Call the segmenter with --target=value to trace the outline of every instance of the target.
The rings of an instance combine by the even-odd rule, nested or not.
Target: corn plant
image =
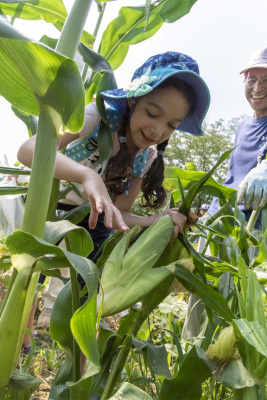
[[[189,11],[195,1],[163,0],[154,5],[147,2],[146,7],[123,7],[118,17],[109,25],[102,38],[99,54],[93,52],[87,47],[94,43],[94,36],[82,31],[91,2],[77,0],[68,18],[61,1],[40,0],[37,5],[34,1],[13,3],[0,1],[1,12],[14,18],[43,19],[54,24],[62,33],[55,50],[25,37],[0,18],[0,38],[1,94],[20,110],[29,115],[39,115],[36,149],[22,230],[15,232],[7,238],[5,244],[10,253],[14,270],[6,297],[1,308],[0,331],[1,344],[0,355],[0,393],[2,397],[13,395],[18,387],[25,389],[25,399],[40,382],[21,374],[14,372],[28,316],[32,303],[39,271],[56,275],[59,267],[70,267],[72,280],[67,283],[57,299],[51,318],[51,335],[66,352],[66,357],[59,370],[50,392],[50,399],[94,399],[152,397],[129,382],[124,382],[116,394],[116,387],[122,383],[122,372],[130,352],[134,348],[140,352],[149,366],[151,376],[158,375],[162,383],[156,394],[158,399],[201,399],[202,383],[214,374],[221,384],[233,389],[237,399],[263,399],[266,364],[264,345],[266,329],[259,293],[259,284],[251,268],[257,268],[266,261],[265,235],[261,242],[251,234],[253,220],[247,227],[239,210],[232,211],[235,199],[235,191],[218,185],[211,177],[213,170],[208,174],[171,168],[168,173],[166,183],[173,191],[173,201],[183,200],[179,210],[187,216],[192,201],[199,190],[220,197],[222,206],[204,227],[199,225],[202,235],[206,235],[213,255],[200,254],[196,252],[186,234],[181,234],[171,244],[172,222],[168,216],[144,231],[133,230],[125,235],[115,235],[106,245],[97,267],[104,267],[99,293],[97,295],[98,269],[86,257],[92,250],[91,238],[84,230],[64,221],[46,223],[50,199],[57,138],[64,130],[75,132],[82,128],[84,100],[90,101],[94,93],[115,85],[112,73],[122,62],[130,45],[152,36],[165,21],[173,22]],[[198,295],[205,302],[208,319],[206,337],[201,347],[194,345],[185,355],[175,334],[170,333],[177,348],[176,367],[172,376],[168,366],[166,350],[159,348],[150,340],[137,339],[138,331],[149,315],[165,298],[176,279],[189,291]],[[238,358],[233,354],[228,363],[218,363],[217,356],[210,359],[205,352],[216,336],[216,331],[232,325],[239,354]],[[73,59],[80,39],[83,43],[78,46],[93,72],[90,79],[83,83]],[[109,331],[99,317],[116,313],[132,306],[128,315],[122,319],[116,335]],[[218,279],[226,272],[232,274],[236,289],[225,296],[217,287]],[[108,159],[110,138],[104,122],[100,136],[100,150],[103,160]],[[76,277],[77,272],[84,278],[88,293],[86,300],[81,307]],[[89,360],[85,374],[81,377],[79,364],[80,348]],[[258,256],[251,263],[248,244],[261,247]],[[54,245],[64,236],[68,250],[63,250]],[[105,122],[100,96],[97,96],[97,104]],[[221,243],[221,239],[228,236],[231,243]],[[77,215],[69,216],[75,224],[78,220]],[[89,212],[86,204],[79,213]],[[262,225],[266,228],[265,212]],[[257,298],[257,308],[252,302]],[[235,251],[238,244],[239,258]],[[235,374],[238,380],[231,377]]]
[[[0,394],[9,396],[6,387],[11,384],[10,375],[16,365],[28,317],[32,304],[39,272],[63,267],[67,267],[80,273],[85,280],[89,294],[86,303],[79,309],[77,302],[69,303],[71,316],[75,311],[71,326],[75,340],[68,341],[67,334],[71,327],[60,322],[58,329],[55,323],[51,333],[58,337],[63,331],[62,345],[66,349],[68,356],[64,366],[67,380],[74,383],[67,386],[66,396],[87,393],[91,383],[91,376],[100,371],[99,358],[96,339],[96,310],[97,272],[95,265],[85,258],[93,248],[90,239],[85,232],[65,223],[56,227],[48,224],[45,232],[45,222],[47,217],[51,191],[56,150],[58,136],[66,131],[75,133],[80,130],[83,124],[85,94],[82,80],[77,67],[72,60],[76,51],[80,38],[87,45],[91,45],[95,39],[83,30],[92,1],[76,0],[68,18],[61,1],[40,0],[37,5],[34,1],[0,2],[1,12],[12,17],[13,22],[15,18],[32,19],[43,19],[54,24],[62,33],[54,51],[46,45],[28,38],[14,29],[4,18],[0,17],[0,39],[1,93],[8,101],[25,114],[38,115],[37,137],[25,212],[21,231],[15,232],[6,239],[6,245],[11,255],[11,260],[14,270],[6,297],[1,308],[0,331],[1,346],[0,355]],[[189,11],[196,0],[183,0],[177,8],[177,2],[173,0],[164,0],[153,6],[148,1],[146,7],[125,7],[116,21],[108,27],[101,43],[100,54],[105,55],[113,69],[117,68],[123,60],[130,44],[139,42],[153,35],[165,21],[174,22]],[[76,341],[90,361],[90,365],[83,380],[79,382],[80,375]],[[97,69],[98,76],[93,75],[86,98],[90,99],[96,82],[102,91],[106,87],[99,79],[99,72],[103,73],[103,69]],[[66,236],[69,251],[60,250],[54,245],[62,236]],[[51,396],[60,396],[66,387],[64,383],[63,389],[56,385],[52,388]],[[127,24],[122,24],[120,31],[115,27],[126,16]],[[76,288],[74,282],[72,289],[75,295]],[[104,143],[99,147],[103,154]],[[76,281],[74,272],[72,281]]]

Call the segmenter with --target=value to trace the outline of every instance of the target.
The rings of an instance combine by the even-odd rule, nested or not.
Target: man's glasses
[[[261,85],[264,87],[267,87],[267,77],[264,78],[260,80],[255,79],[251,78],[251,79],[249,78],[244,81],[245,85],[250,88],[252,88],[256,86],[256,84]]]

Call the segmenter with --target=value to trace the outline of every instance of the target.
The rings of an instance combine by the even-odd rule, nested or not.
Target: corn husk
[[[136,232],[136,228],[127,233],[113,250],[105,265],[101,281],[101,290],[97,298],[97,306],[99,310],[104,297],[102,313],[102,317],[113,315],[126,309],[137,302],[146,295],[157,285],[172,272],[165,266],[153,269],[153,267],[161,255],[171,238],[173,231],[174,224],[170,216],[166,215],[157,221],[146,230],[128,250],[129,241]]]
[[[218,339],[215,343],[210,345],[206,353],[207,357],[211,359],[216,359],[220,361],[225,361],[233,357],[235,348],[236,340],[234,332],[233,326],[229,326],[229,327],[222,329],[218,337]]]
[[[192,259],[188,257],[188,253],[186,249],[184,248],[183,248],[180,253],[181,260],[180,258],[176,261],[176,265],[177,263],[182,266],[189,270],[192,273],[195,268],[194,264],[192,260]],[[177,278],[175,278],[169,288],[169,293],[171,293],[177,295],[181,293],[187,294],[191,293],[181,284]],[[187,256],[187,258],[182,258],[183,256]]]

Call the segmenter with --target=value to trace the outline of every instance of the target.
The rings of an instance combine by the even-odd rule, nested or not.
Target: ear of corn
[[[147,270],[147,268],[135,276],[135,281],[130,278],[122,282],[118,282],[117,286],[111,288],[106,292],[104,292],[104,302],[102,312],[102,317],[113,315],[124,310],[128,308],[139,301],[150,292],[151,292],[156,285],[157,285],[168,276],[170,275],[171,271],[165,267]],[[101,307],[102,295],[98,295],[97,302],[97,308]]]
[[[166,215],[157,221],[149,227],[146,230],[131,247],[127,253],[123,260],[122,266],[122,270],[129,272],[133,269],[134,271],[142,262],[142,268],[148,269],[153,267],[153,266],[160,256],[171,238],[173,231],[174,224],[170,216]]]
[[[120,273],[123,259],[127,250],[129,243],[133,236],[137,233],[138,227],[135,227],[125,234],[119,242],[114,248],[105,264],[105,267],[101,276],[101,282],[102,288],[110,284],[110,282],[117,279]]]
[[[170,216],[166,215],[148,228],[127,251],[128,242],[136,232],[136,230],[131,230],[130,234],[126,234],[120,242],[114,249],[105,265],[101,281],[103,292],[99,293],[97,300],[97,307],[100,308],[104,294],[104,300],[102,316],[112,315],[125,309],[134,304],[151,291],[161,280],[166,278],[171,272],[168,268],[164,267],[152,269],[154,265],[164,250],[172,235],[174,225]]]
[[[229,326],[229,327],[222,329],[218,337],[218,339],[215,343],[210,345],[206,353],[207,357],[211,359],[215,358],[219,360],[220,361],[224,361],[233,357],[236,341],[233,326]]]

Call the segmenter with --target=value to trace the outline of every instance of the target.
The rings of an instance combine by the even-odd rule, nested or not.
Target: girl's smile
[[[130,98],[128,101],[130,107],[134,107],[126,135],[127,139],[127,144],[131,152],[134,151],[135,147],[145,149],[152,145],[157,145],[168,139],[173,132],[184,119],[187,115],[190,109],[188,102],[185,96],[175,88],[171,86],[156,89],[152,92],[144,96],[134,105]]]

